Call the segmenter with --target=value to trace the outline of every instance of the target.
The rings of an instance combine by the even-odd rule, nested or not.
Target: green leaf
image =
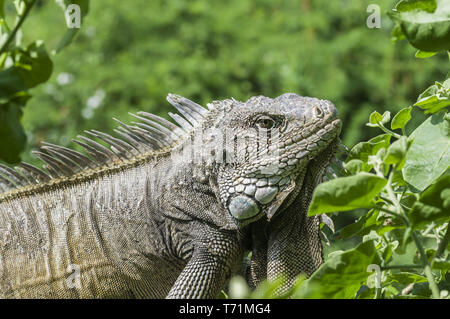
[[[433,13],[436,9],[437,7],[436,0],[402,0],[397,4],[395,8],[397,11],[404,12],[414,10],[422,10],[426,12]]]
[[[443,128],[443,132],[442,130],[443,135],[448,136],[450,136],[450,114],[449,112],[445,114],[443,118],[444,119]]]
[[[418,190],[422,191],[431,184],[449,168],[450,164],[450,138],[446,129],[446,122],[442,113],[436,113],[425,121],[411,134],[412,142],[410,147],[406,155],[406,160],[402,171],[404,180]]]
[[[5,16],[4,12],[5,0],[0,0],[0,18],[4,18]]]
[[[367,271],[368,265],[374,264],[379,265],[381,261],[377,254],[374,242],[371,240],[360,244],[355,248],[347,251],[334,254],[308,279],[302,283],[296,292],[295,297],[304,298],[326,299],[333,298],[354,298],[361,286],[366,282],[367,278],[371,273]]]
[[[388,275],[386,279],[385,284],[400,283],[398,284],[408,285],[414,283],[416,283],[427,282],[427,278],[423,276],[414,273],[404,272],[400,272],[398,273],[392,273]]]
[[[0,104],[0,136],[2,137],[0,140],[0,159],[1,159],[9,163],[16,163],[20,161],[19,155],[26,143],[26,136],[20,124],[20,120],[22,113],[20,105],[12,102],[7,104]]]
[[[403,136],[402,137],[390,145],[387,151],[386,155],[384,159],[384,163],[390,165],[388,164],[397,165],[395,169],[401,170],[404,165],[405,161],[405,156],[407,152],[410,143],[408,141],[407,137]]]
[[[385,244],[383,248],[379,249],[379,253],[380,251],[382,253],[382,257],[386,262],[390,262],[393,258],[392,256],[393,256],[394,251],[396,251],[399,246],[399,241],[397,240],[391,240]]]
[[[432,1],[419,1],[409,2],[409,5],[400,6],[401,10],[390,12],[388,13],[391,18],[401,26],[403,33],[411,44],[416,48],[423,51],[431,52],[435,52],[443,50],[450,50],[450,15],[447,2],[442,0],[437,2],[437,6],[433,13],[430,8],[428,9],[424,8],[423,5],[431,5]]]
[[[53,64],[47,53],[44,43],[42,41],[38,40],[27,47],[26,51],[21,52],[20,56],[16,63],[16,67],[17,67],[28,89],[32,88],[40,84],[46,82],[50,78],[53,68]]]
[[[89,10],[89,0],[58,0],[59,5],[63,8],[63,12],[64,11],[66,10],[68,5],[72,4],[76,4],[80,6],[81,20],[81,24],[83,23],[84,17],[88,14]],[[55,53],[59,53],[61,51],[71,43],[77,34],[79,30],[79,28],[69,28],[66,32],[63,37],[58,44]]]
[[[391,124],[391,129],[395,130],[396,129],[401,129],[403,130],[405,126],[409,121],[411,118],[411,114],[412,107],[406,107],[408,108],[404,108],[397,113],[393,118]]]
[[[417,52],[416,50],[415,56],[416,58],[420,58],[422,59],[431,57],[438,53],[439,52],[428,52],[420,50],[418,50]]]
[[[358,208],[366,208],[374,206],[373,198],[381,191],[386,184],[387,180],[376,175],[363,172],[353,176],[338,178],[318,185],[314,191],[312,201],[308,212],[308,216],[339,211],[346,211]]]
[[[369,123],[372,124],[376,124],[382,121],[382,119],[383,119],[381,114],[376,111],[375,111],[371,113],[369,119]]]
[[[409,218],[412,226],[415,229],[426,226],[431,222],[442,223],[450,221],[450,175],[446,175],[442,177],[434,184],[421,194],[419,200],[415,202],[409,214]]]
[[[425,110],[425,114],[430,114],[435,113],[441,109],[446,107],[450,105],[450,89],[446,88],[444,84],[448,82],[445,82],[442,84],[436,81],[435,84],[426,89],[423,93],[419,95],[417,102],[413,105],[419,107]]]
[[[420,283],[414,284],[413,288],[411,292],[412,295],[419,296],[427,298],[430,298],[431,294],[431,291],[429,287],[429,283],[427,282],[422,282]]]
[[[357,236],[362,237],[368,234],[373,230],[380,236],[387,232],[397,228],[401,228],[405,227],[401,224],[394,224],[391,219],[385,216],[380,216],[379,211],[372,209],[366,214],[362,216],[354,223],[346,226],[337,232],[344,240],[353,236]]]
[[[7,103],[13,98],[20,92],[25,91],[27,88],[25,81],[22,77],[22,75],[17,67],[10,67],[10,68],[0,71],[0,103]]]
[[[401,244],[400,248],[397,252],[401,254],[401,251],[405,252],[407,248],[408,243],[411,242],[411,236],[410,236],[413,230],[412,227],[409,226],[404,230],[403,235],[401,239]]]
[[[383,148],[388,148],[390,142],[391,136],[390,134],[382,134],[373,138],[366,142],[361,142],[355,145],[350,151],[346,163],[354,159],[358,159],[364,162],[361,170],[368,172],[372,169],[372,165],[368,164],[368,158],[372,155],[376,155],[379,150]]]
[[[34,87],[39,84],[47,81],[52,73],[53,65],[45,49],[45,47],[42,41],[36,41],[28,46],[26,50],[21,50],[18,52],[15,65],[0,72],[0,103],[5,103],[10,99],[15,97],[18,93]]]
[[[67,30],[64,35],[61,39],[57,46],[53,53],[53,50],[52,53],[56,54],[60,52],[72,42],[75,37],[78,33],[79,29],[77,28],[73,28]]]
[[[354,159],[344,164],[345,169],[349,172],[354,175],[360,172],[361,171],[364,164],[364,162],[358,159]]]
[[[433,269],[440,270],[450,270],[450,260],[438,259],[433,259],[432,263],[431,265]]]
[[[357,235],[361,236],[365,235],[370,232],[377,223],[377,219],[379,211],[371,209],[368,213],[362,216],[354,223],[348,225],[338,231],[339,235],[344,239]]]
[[[391,41],[394,43],[399,41],[405,38],[405,36],[402,31],[400,25],[396,25],[393,29],[391,36]]]
[[[371,113],[369,119],[369,123],[367,123],[367,126],[375,127],[379,125],[377,124],[384,124],[390,121],[390,112],[388,111],[384,112],[383,116],[376,111],[375,111]]]
[[[450,90],[450,78],[448,78],[443,82],[442,86],[448,90]]]
[[[421,107],[419,108],[425,109],[425,114],[432,114],[450,105],[450,98],[445,96],[443,96],[433,95],[422,99],[417,102],[413,105],[417,106]]]
[[[404,180],[403,177],[402,171],[400,170],[396,170],[393,172],[392,185],[395,187],[399,186],[406,187],[407,185]]]
[[[0,71],[0,135],[2,138],[0,142],[0,159],[10,163],[17,163],[20,159],[19,155],[24,147],[26,141],[26,137],[20,124],[20,118],[22,114],[22,108],[30,96],[26,91],[35,86],[48,80],[52,72],[53,65],[41,40],[29,45],[26,50],[18,50],[16,54],[16,60],[14,65],[4,70]]]

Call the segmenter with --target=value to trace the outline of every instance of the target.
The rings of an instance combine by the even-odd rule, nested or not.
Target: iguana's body
[[[319,219],[305,217],[313,189],[320,180],[332,156],[340,127],[332,103],[290,94],[274,99],[258,97],[243,103],[232,100],[217,102],[207,111],[190,101],[174,96],[168,98],[194,126],[174,115],[183,130],[158,118],[150,117],[139,128],[123,125],[122,135],[130,139],[128,144],[105,137],[112,146],[109,150],[97,145],[88,149],[93,161],[64,149],[46,145],[47,155],[37,154],[47,162],[51,178],[27,166],[23,167],[22,176],[2,167],[0,185],[5,191],[0,197],[0,298],[61,298],[136,297],[173,298],[216,297],[231,274],[239,268],[245,254],[250,250],[253,256],[248,278],[254,285],[265,277],[274,278],[281,273],[289,275],[286,289],[300,272],[310,274],[323,262],[319,231]],[[202,160],[186,160],[186,153],[217,143],[216,134],[229,129],[238,135],[244,132],[249,137],[237,153],[245,149],[243,162],[221,163],[218,154],[211,155],[215,160],[206,163]],[[260,139],[254,137],[254,123],[259,129],[268,123],[264,116],[277,120],[283,118],[283,131],[280,123],[280,161],[272,172],[269,161],[260,161]],[[205,132],[203,142],[199,144],[190,139],[196,129]],[[226,156],[235,140],[224,142]],[[274,136],[268,136],[268,148],[273,142]],[[206,133],[208,128],[214,128],[214,133]],[[316,115],[320,120],[312,121]]]

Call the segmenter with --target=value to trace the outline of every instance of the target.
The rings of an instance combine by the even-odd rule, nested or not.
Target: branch
[[[383,124],[379,123],[377,123],[379,128],[385,132],[386,133],[390,134],[395,137],[395,138],[400,139],[402,136],[396,133],[391,130],[387,129]]]
[[[382,270],[396,269],[413,268],[420,268],[424,267],[421,265],[411,264],[409,265],[393,265],[381,267]]]
[[[20,16],[19,20],[10,34],[9,34],[7,39],[0,49],[0,55],[5,52],[6,52],[7,48],[12,40],[14,39],[17,32],[20,28],[23,23],[29,12],[33,6],[35,4],[36,0],[32,0],[29,4],[25,0],[25,9],[21,16]]]
[[[395,217],[396,217],[404,222],[404,224],[408,226],[409,225],[408,222],[403,215],[397,213],[383,207],[374,205],[376,206],[374,206],[370,207],[370,208],[379,210],[387,213]]]
[[[413,239],[419,251],[420,258],[422,262],[424,269],[425,276],[426,276],[434,299],[438,299],[440,298],[440,294],[439,289],[434,279],[431,268],[429,264],[427,256],[423,247],[422,243],[417,235],[418,234],[414,231],[412,234]]]

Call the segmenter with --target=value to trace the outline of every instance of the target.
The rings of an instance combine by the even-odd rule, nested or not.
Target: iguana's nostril
[[[323,117],[324,113],[322,109],[320,108],[322,107],[316,106],[314,108],[314,113],[316,117],[321,118]]]

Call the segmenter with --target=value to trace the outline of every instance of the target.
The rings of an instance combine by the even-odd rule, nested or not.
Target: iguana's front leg
[[[209,229],[199,238],[195,244],[193,255],[177,279],[166,298],[178,299],[213,298],[217,297],[231,275],[232,271],[238,264],[242,260],[244,251],[240,246],[236,235],[230,232],[222,232],[218,230]]]
[[[269,280],[273,280],[283,274],[287,280],[277,293],[284,293],[293,285],[298,275],[303,274],[309,276],[323,263],[322,244],[319,236],[320,228],[320,220],[319,216],[307,217],[304,205],[297,203],[293,203],[283,214],[282,218],[273,221],[269,235],[267,255],[267,276]]]

